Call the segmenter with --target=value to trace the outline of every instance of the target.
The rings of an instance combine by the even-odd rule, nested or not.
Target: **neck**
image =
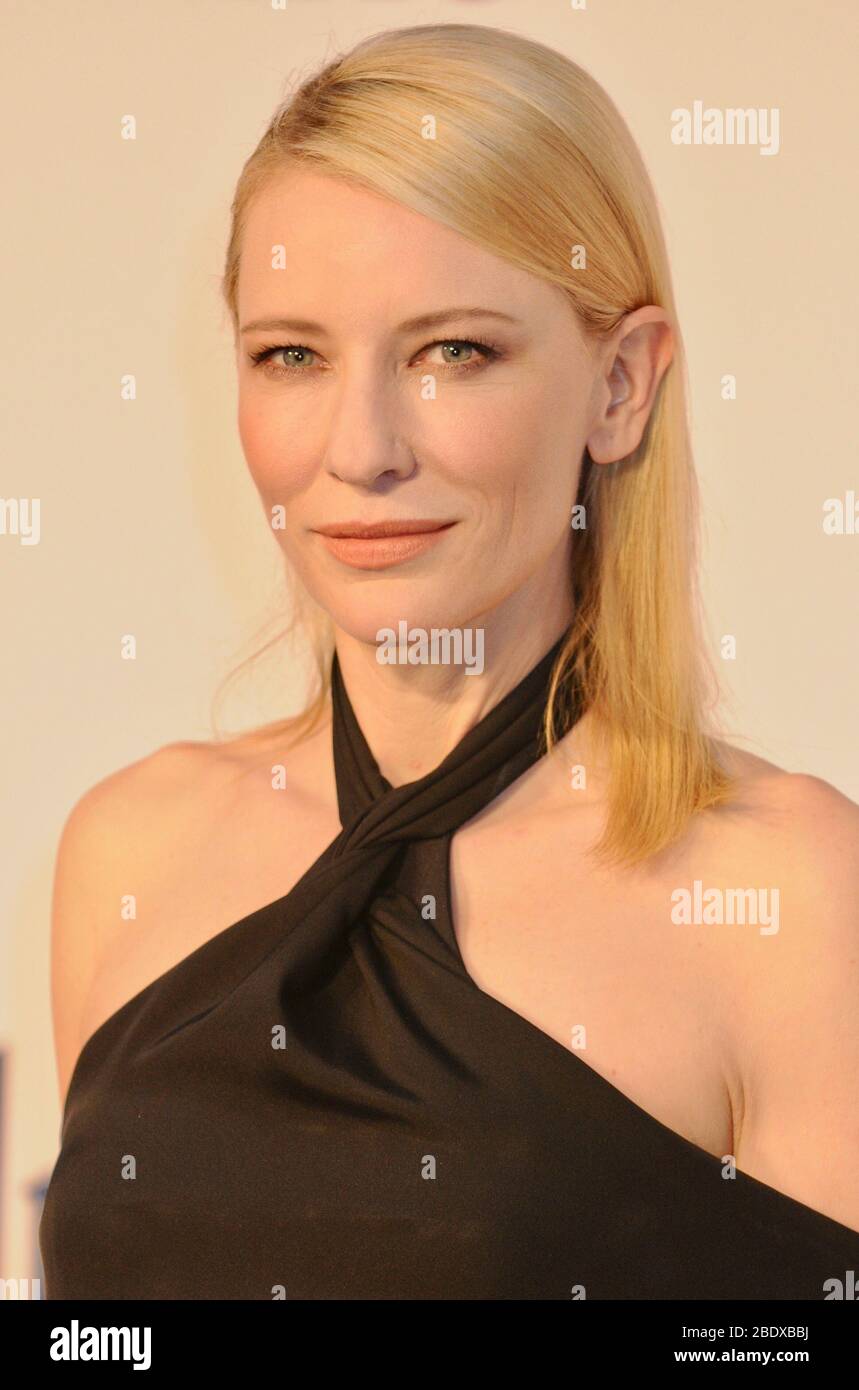
[[[416,664],[384,664],[378,660],[378,648],[337,629],[335,650],[353,711],[382,775],[395,787],[419,779],[432,771],[491,709],[529,673],[568,628],[572,615],[570,611],[535,613],[532,606],[526,620],[519,625],[490,616],[485,622],[471,624],[470,637],[482,636],[482,662],[473,660],[475,651],[480,654],[480,642],[462,643],[474,670],[464,663],[448,664],[432,659]]]

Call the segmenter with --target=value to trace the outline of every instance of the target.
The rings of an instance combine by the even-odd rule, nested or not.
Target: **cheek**
[[[448,454],[450,479],[465,480],[483,499],[489,516],[499,528],[524,530],[537,524],[562,533],[574,497],[584,436],[578,426],[573,404],[556,393],[537,391],[532,394],[521,391],[493,402],[493,409],[481,412],[479,423],[473,420],[458,433],[460,465],[457,469],[454,455]]]
[[[246,400],[240,398],[238,412],[238,429],[243,452],[250,472],[258,488],[263,489],[266,479],[271,472],[272,460],[275,454],[270,423],[259,411],[251,407]]]
[[[240,398],[238,410],[238,430],[244,456],[251,476],[260,494],[269,502],[284,501],[303,485],[303,475],[310,470],[302,467],[300,457],[296,452],[294,435],[274,413],[262,410],[255,404]]]

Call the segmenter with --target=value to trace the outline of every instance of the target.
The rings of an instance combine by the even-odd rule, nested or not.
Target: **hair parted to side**
[[[243,233],[249,205],[267,182],[295,160],[379,193],[452,228],[566,293],[586,334],[609,335],[627,313],[652,303],[671,315],[676,352],[660,384],[640,446],[624,460],[595,467],[586,450],[577,501],[586,507],[586,528],[572,531],[571,585],[576,613],[552,673],[541,747],[548,749],[570,729],[574,683],[611,772],[605,830],[593,852],[603,862],[638,864],[677,840],[695,812],[731,800],[735,783],[720,759],[716,733],[708,726],[707,679],[714,677],[706,652],[698,587],[698,496],[686,411],[685,364],[664,240],[649,175],[623,119],[601,86],[577,64],[543,44],[498,28],[443,23],[390,30],[369,37],[310,77],[279,107],[237,181],[222,292],[238,335],[237,288]],[[326,704],[333,639],[332,620],[299,590],[296,621],[311,638],[318,674],[318,693],[302,714],[238,737],[300,738],[313,727]],[[429,112],[437,122],[437,139],[421,139],[421,124]],[[571,267],[573,247],[585,247],[587,270]]]

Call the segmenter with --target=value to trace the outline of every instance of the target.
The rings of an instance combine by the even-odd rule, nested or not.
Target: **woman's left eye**
[[[478,368],[499,355],[498,351],[490,344],[475,340],[448,339],[439,341],[430,345],[426,351],[431,351],[438,347],[445,349],[452,349],[455,355],[452,361],[442,361],[441,365],[460,373]],[[463,348],[473,355],[463,360],[461,354]],[[474,357],[473,353],[475,349],[481,355],[479,359]]]
[[[449,350],[453,353],[452,360],[442,360],[438,365],[446,371],[461,375],[480,368],[501,355],[492,344],[479,340],[447,339],[434,342],[421,351],[426,353],[438,348]],[[253,366],[262,368],[267,375],[278,377],[306,375],[305,362],[295,360],[317,355],[305,345],[293,344],[281,344],[248,354]],[[292,354],[293,360],[288,366],[274,360],[283,354]]]

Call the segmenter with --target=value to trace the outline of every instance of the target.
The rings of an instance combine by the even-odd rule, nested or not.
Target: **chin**
[[[325,608],[336,626],[356,640],[376,648],[380,646],[382,635],[399,641],[404,628],[407,636],[421,630],[429,634],[433,630],[474,631],[476,626],[466,614],[474,608],[463,605],[462,594],[440,594],[431,598],[417,586],[413,589],[403,583],[394,593],[388,585],[378,585],[378,596],[373,594],[369,585],[354,586],[350,597],[314,592],[315,601]]]

